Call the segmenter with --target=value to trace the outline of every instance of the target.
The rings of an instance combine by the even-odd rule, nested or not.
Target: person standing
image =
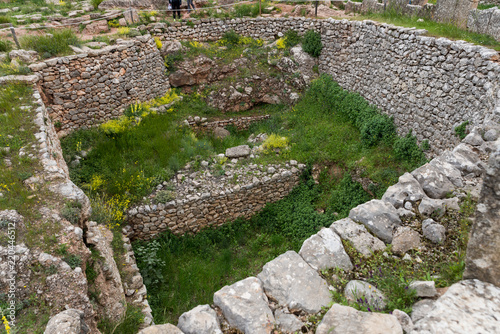
[[[188,12],[191,12],[191,10],[195,10],[194,3],[193,5],[193,0],[187,0],[187,4]]]
[[[169,0],[170,3],[172,7],[173,13],[173,17],[175,21],[176,16],[176,12],[179,20],[181,17],[180,11],[181,1],[183,0]]]

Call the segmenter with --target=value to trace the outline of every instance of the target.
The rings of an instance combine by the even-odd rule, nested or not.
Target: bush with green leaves
[[[154,199],[154,202],[158,204],[159,203],[163,203],[163,204],[171,201],[175,199],[175,194],[173,191],[167,190],[160,190],[162,191],[158,191]]]
[[[394,149],[395,155],[399,160],[403,161],[407,161],[416,165],[419,165],[425,163],[426,159],[425,155],[420,148],[417,143],[417,138],[412,135],[412,130],[404,137],[399,137],[395,140],[393,145]]]
[[[60,212],[62,217],[69,221],[70,223],[74,224],[78,224],[80,216],[82,205],[78,202],[74,201],[72,202],[67,202]]]
[[[12,43],[9,42],[11,41],[4,40],[0,40],[0,52],[9,52],[12,48]]]
[[[381,140],[389,144],[393,137],[396,133],[394,124],[393,119],[387,116],[388,115],[379,114],[366,121],[363,125],[361,129],[361,139],[364,145],[371,147],[376,146]]]
[[[91,5],[95,8],[93,9],[98,9],[98,7],[103,0],[92,0],[90,1]]]
[[[158,253],[161,249],[161,244],[155,240],[147,243],[145,241],[135,248],[134,247],[135,254],[137,258],[137,263],[143,277],[144,283],[148,286],[155,286],[163,280],[163,267],[167,264],[160,258]]]
[[[300,43],[302,39],[301,38],[297,32],[297,31],[290,29],[284,34],[284,38],[285,46],[288,48],[294,47]]]
[[[323,47],[323,45],[321,41],[321,35],[313,30],[310,30],[305,33],[302,44],[303,50],[309,54],[314,57],[319,57]]]
[[[80,256],[73,254],[68,254],[62,259],[72,268],[70,269],[75,269],[75,268],[80,266],[82,261],[80,257]]]
[[[233,30],[232,30],[225,32],[221,39],[222,43],[227,46],[229,47],[233,47],[239,44],[241,38],[242,37]]]
[[[44,58],[48,58],[54,56],[58,56],[68,54],[72,52],[70,45],[76,46],[80,46],[80,41],[73,31],[70,29],[64,29],[62,30],[51,30],[47,31],[52,35],[27,35],[22,37],[20,41],[22,48],[36,51]]]
[[[371,198],[367,192],[363,189],[362,185],[358,182],[353,181],[349,173],[345,173],[344,177],[341,180],[337,187],[332,192],[328,210],[331,212],[335,212],[338,214],[337,218],[342,218],[347,217],[349,213],[352,208],[357,206],[370,200]]]

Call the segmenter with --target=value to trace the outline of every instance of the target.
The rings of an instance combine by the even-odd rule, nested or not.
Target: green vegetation
[[[80,42],[78,38],[71,29],[64,29],[62,30],[49,30],[49,33],[53,36],[47,35],[29,35],[23,36],[20,40],[21,46],[26,49],[31,49],[37,51],[44,58],[48,58],[54,56],[59,56],[72,53],[72,49],[68,45],[79,46]]]
[[[90,3],[94,8],[94,9],[98,9],[98,7],[103,0],[91,0]]]
[[[479,4],[477,7],[478,10],[484,10],[492,8],[500,8],[500,6],[493,4]]]
[[[304,51],[308,53],[312,56],[315,57],[319,57],[320,54],[323,47],[321,40],[321,36],[319,33],[312,30],[310,30],[305,33],[303,40],[302,46]]]
[[[125,314],[121,320],[117,324],[109,319],[105,318],[100,320],[97,326],[100,331],[104,334],[134,333],[138,332],[143,321],[144,316],[143,315],[140,307],[134,306],[128,304],[126,310]]]
[[[464,40],[473,43],[486,46],[494,49],[500,52],[500,42],[495,40],[492,36],[489,35],[476,33],[463,29],[451,24],[438,23],[427,19],[414,16],[407,16],[394,11],[389,10],[383,13],[373,13],[354,17],[359,20],[369,19],[405,27],[415,27],[418,29],[426,29],[429,36],[444,37],[454,40]]]
[[[10,41],[4,40],[0,40],[0,52],[9,52],[12,48],[12,43]]]
[[[301,43],[302,39],[295,30],[288,30],[284,35],[285,45],[287,48],[291,48]]]
[[[469,123],[469,121],[466,121],[464,122],[458,126],[454,128],[454,130],[457,136],[462,140],[465,138],[468,132],[467,131],[467,126]]]

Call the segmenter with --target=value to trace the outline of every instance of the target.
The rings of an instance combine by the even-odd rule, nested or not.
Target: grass
[[[464,40],[476,44],[483,45],[496,50],[500,52],[500,42],[495,40],[492,36],[476,33],[459,28],[451,24],[438,23],[428,19],[411,16],[411,17],[403,15],[393,11],[388,11],[384,13],[374,13],[355,17],[360,20],[368,19],[378,21],[405,27],[415,27],[418,29],[425,29],[428,31],[427,36],[444,37],[454,40]],[[419,20],[424,20],[421,22],[417,21]]]
[[[79,46],[80,42],[78,38],[71,29],[64,29],[62,30],[51,30],[47,31],[53,36],[43,35],[31,35],[23,36],[20,40],[21,48],[35,50],[40,54],[42,58],[49,58],[49,57],[66,55],[72,53],[70,45]]]
[[[143,315],[140,307],[131,305],[127,305],[126,312],[123,318],[118,323],[114,322],[109,319],[105,318],[100,320],[97,326],[100,331],[104,334],[132,334],[138,332],[143,321]]]

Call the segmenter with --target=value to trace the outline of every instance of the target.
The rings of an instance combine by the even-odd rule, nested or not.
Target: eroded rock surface
[[[392,243],[392,238],[393,230],[402,223],[395,208],[389,203],[375,199],[360,205],[350,211],[349,216],[353,221],[362,223],[372,232],[383,241],[387,243]]]
[[[364,256],[370,256],[372,252],[382,250],[385,248],[385,244],[379,239],[371,235],[367,230],[365,226],[354,222],[351,218],[346,218],[334,222],[330,227],[334,231],[341,236],[342,239],[350,241],[355,249],[359,252]]]
[[[300,255],[293,251],[289,251],[264,265],[262,272],[256,276],[262,280],[264,288],[267,294],[278,301],[280,305],[286,306],[290,309],[295,309],[302,310],[308,313],[315,313],[319,311],[331,301],[331,296],[326,281],[320,277],[318,273],[305,262]]]
[[[474,279],[462,281],[451,286],[444,295],[436,301],[431,311],[423,318],[416,322],[412,334],[426,334],[433,333],[448,334],[465,333],[469,334],[490,333],[500,333],[500,319],[497,314],[500,314],[500,288],[496,287],[492,284],[479,281]]]
[[[316,330],[316,334],[403,334],[403,331],[397,319],[393,315],[378,313],[358,311],[350,307],[338,304],[334,304],[326,314]]]
[[[214,294],[214,304],[220,308],[231,327],[236,328],[247,334],[253,333],[258,334],[262,333],[267,334],[271,333],[275,320],[272,312],[268,304],[268,298],[264,292],[262,283],[260,279],[253,277],[249,277],[232,285],[224,287]]]

